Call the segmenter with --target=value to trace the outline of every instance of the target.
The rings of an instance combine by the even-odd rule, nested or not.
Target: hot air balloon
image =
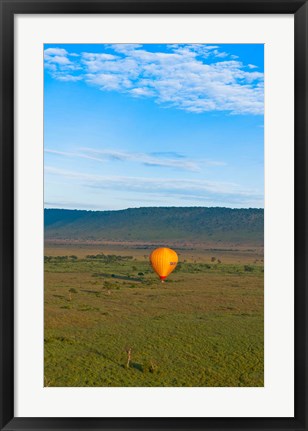
[[[166,278],[175,268],[178,262],[178,256],[176,252],[172,249],[163,247],[164,248],[158,248],[152,251],[150,255],[150,261],[153,269],[157,273],[163,283]]]

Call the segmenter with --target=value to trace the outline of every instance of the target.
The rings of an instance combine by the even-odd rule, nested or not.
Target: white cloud
[[[45,59],[49,57],[56,56],[67,56],[68,54],[68,53],[65,49],[59,48],[48,48],[44,50],[44,53]]]
[[[227,111],[233,114],[263,114],[263,74],[254,70],[257,67],[251,64],[245,65],[234,56],[220,51],[218,46],[197,44],[181,45],[168,45],[169,52],[154,52],[147,49],[147,45],[130,44],[107,45],[104,49],[113,49],[113,54],[83,52],[80,58],[71,56],[66,50],[59,48],[50,48],[45,51],[45,60],[46,68],[53,77],[60,80],[83,80],[87,83],[95,86],[104,91],[115,91],[129,94],[135,97],[146,97],[153,98],[156,103],[195,113],[201,113],[209,111]]]
[[[140,44],[132,44],[126,43],[128,44],[117,44],[111,45],[112,49],[117,52],[126,54],[127,53],[131,51],[142,47],[142,45]]]
[[[57,76],[57,79],[61,81],[73,81],[73,82],[82,80],[82,77],[77,75],[65,74],[59,74],[59,76]]]
[[[152,90],[146,87],[141,87],[137,88],[134,88],[128,92],[134,96],[154,96],[155,94]]]
[[[82,76],[78,75],[71,74],[75,71],[81,70],[81,67],[76,60],[76,54],[72,53],[72,54],[68,53],[65,49],[59,48],[49,48],[44,51],[44,55],[45,67],[50,73],[54,78],[63,81],[77,81],[82,79]],[[73,57],[74,62],[70,60],[69,56]]]

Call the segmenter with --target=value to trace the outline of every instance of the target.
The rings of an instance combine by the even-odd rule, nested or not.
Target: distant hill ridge
[[[44,209],[45,239],[82,240],[135,241],[196,241],[201,242],[206,241],[245,244],[263,245],[264,227],[264,210],[251,208],[247,209],[234,209],[219,207],[142,207],[111,211],[97,211],[54,209]]]

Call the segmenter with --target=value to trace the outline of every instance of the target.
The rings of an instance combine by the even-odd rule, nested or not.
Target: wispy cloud
[[[49,149],[45,148],[44,151],[46,153],[61,156],[73,158],[80,158],[94,160],[98,161],[102,161],[104,160],[87,154],[86,153],[74,151],[75,152],[66,151],[62,151]]]
[[[196,161],[187,159],[184,155],[180,155],[174,152],[143,153],[139,152],[129,152],[121,150],[114,150],[108,149],[102,150],[87,148],[81,148],[77,151],[71,152],[54,150],[50,149],[45,149],[45,153],[72,158],[80,158],[94,160],[100,162],[105,162],[109,160],[116,161],[138,163],[146,166],[181,169],[196,172],[200,171],[202,166],[225,166],[225,162],[203,159]]]
[[[257,190],[246,188],[234,183],[209,181],[205,180],[189,179],[158,178],[144,177],[120,176],[107,176],[87,174],[80,172],[68,171],[50,166],[45,166],[45,174],[54,175],[72,180],[80,186],[96,189],[132,192],[144,194],[158,195],[163,198],[174,197],[181,199],[189,199],[208,200],[209,198],[221,201],[224,199],[229,202],[259,202],[262,207],[263,198],[262,194]]]
[[[47,208],[60,208],[73,209],[77,209],[94,210],[92,209],[101,210],[107,210],[110,208],[106,207],[105,207],[101,204],[97,204],[93,203],[87,204],[83,202],[69,201],[58,200],[56,201],[48,201],[44,202],[44,207]]]
[[[116,45],[104,45],[104,50],[110,52],[98,53],[85,52],[78,56],[60,48],[49,48],[45,50],[45,66],[49,73],[56,79],[64,81],[74,81],[81,80],[103,91],[116,91],[138,97],[152,98],[156,103],[190,112],[199,113],[210,111],[227,111],[233,114],[263,114],[263,74],[255,70],[255,66],[251,64],[245,65],[236,56],[220,51],[219,46],[198,44],[180,45],[167,45],[167,52],[157,52],[149,51],[146,45],[130,44],[118,44]]]
[[[184,158],[186,157],[182,154],[175,151],[155,151],[155,152],[148,153],[153,156],[159,157],[161,156],[167,158],[177,158],[175,159]]]

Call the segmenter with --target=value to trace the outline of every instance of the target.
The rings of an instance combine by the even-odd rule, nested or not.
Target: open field
[[[45,323],[45,386],[263,386],[263,257],[261,249],[217,250],[183,247],[179,252],[180,263],[164,285],[160,282],[148,264],[149,250],[139,244],[108,244],[104,245],[47,243],[45,249]],[[131,360],[127,368],[128,348],[131,348]]]
[[[87,255],[96,255],[103,252],[106,254],[113,254],[127,256],[131,255],[138,260],[145,260],[148,262],[150,252],[157,247],[163,246],[161,242],[157,243],[114,241],[80,241],[50,240],[45,242],[45,254],[52,256],[73,254],[82,259],[86,258]],[[237,246],[226,244],[217,249],[217,245],[208,243],[206,247],[201,243],[196,242],[178,243],[174,241],[169,241],[165,246],[169,246],[176,250],[181,261],[185,260],[191,263],[196,261],[206,263],[210,263],[212,256],[224,263],[242,264],[251,263],[257,263],[263,265],[263,247],[259,247],[250,244]]]

